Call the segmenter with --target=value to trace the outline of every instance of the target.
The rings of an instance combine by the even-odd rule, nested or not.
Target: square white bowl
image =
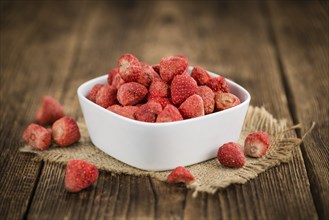
[[[181,121],[165,123],[153,123],[143,122],[126,118],[110,111],[94,103],[85,97],[95,84],[99,83],[103,84],[107,82],[107,74],[83,83],[78,89],[77,92],[83,114],[92,143],[102,151],[120,161],[137,168],[145,170],[154,171],[170,170],[178,166],[186,166],[201,162],[216,157],[217,152],[219,147],[223,144],[231,141],[236,142],[239,138],[251,97],[247,90],[233,81],[226,79],[231,92],[240,99],[241,104],[229,109],[196,118]],[[218,75],[208,71],[213,78]],[[192,67],[188,69],[191,71]]]

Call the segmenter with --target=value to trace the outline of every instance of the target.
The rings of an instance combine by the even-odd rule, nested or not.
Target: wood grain
[[[329,9],[328,5],[322,5],[317,1],[308,1],[298,4],[291,4],[291,2],[284,6],[275,2],[271,2],[270,9],[275,36],[277,40],[277,45],[283,68],[284,79],[286,82],[286,89],[290,97],[290,106],[295,122],[301,122],[306,125],[302,132],[306,131],[313,121],[316,122],[316,126],[311,135],[305,139],[302,149],[307,170],[316,207],[321,219],[325,219],[329,218],[329,155],[328,140],[329,124],[329,76],[329,61],[328,48],[329,42],[328,19]]]
[[[243,185],[233,185],[214,194],[199,193],[196,199],[192,197],[193,192],[180,185],[172,185],[149,178],[115,174],[101,171],[96,185],[76,194],[66,192],[63,185],[65,170],[64,165],[31,161],[32,156],[18,153],[16,148],[7,147],[19,145],[21,133],[26,125],[32,121],[42,94],[50,94],[62,102],[67,114],[77,119],[82,117],[76,94],[77,87],[84,81],[106,73],[115,66],[118,58],[123,52],[129,52],[149,63],[157,63],[161,57],[176,54],[185,54],[189,59],[191,65],[199,65],[232,79],[247,88],[251,92],[253,105],[264,106],[277,118],[286,118],[290,124],[303,119],[304,110],[312,112],[311,108],[293,104],[308,97],[321,97],[317,90],[304,98],[296,98],[301,89],[287,90],[286,77],[293,86],[292,77],[298,70],[287,67],[295,61],[297,55],[291,52],[286,62],[279,63],[283,47],[298,48],[304,56],[298,57],[303,61],[310,59],[306,54],[307,48],[290,43],[295,39],[282,35],[282,20],[295,10],[296,18],[308,8],[302,6],[296,10],[293,3],[289,9],[281,10],[285,5],[280,2],[265,4],[260,1],[196,1],[192,3],[181,1],[139,1],[59,2],[49,1],[36,6],[29,5],[20,16],[15,17],[22,7],[21,2],[5,3],[1,5],[6,12],[1,22],[1,47],[1,57],[7,57],[1,63],[1,118],[0,197],[0,211],[7,218],[50,219],[55,217],[59,219],[226,219],[314,219],[318,217],[312,195],[321,217],[326,215],[321,209],[326,207],[325,198],[317,189],[326,190],[325,177],[309,181],[310,169],[317,170],[314,175],[327,174],[314,164],[316,158],[303,153],[298,148],[294,152],[292,161],[269,170]],[[320,58],[318,75],[310,78],[314,82],[320,76],[327,80],[324,70],[326,59],[324,47],[319,44],[312,60]],[[323,141],[324,146],[328,142],[322,130],[317,130],[310,143],[306,142],[304,146],[315,146]],[[305,72],[298,84],[306,86],[310,76]],[[323,12],[323,7],[314,7],[314,12]],[[31,19],[31,25],[26,25],[27,17]],[[17,114],[22,109],[28,109],[22,114]],[[21,86],[12,87],[12,81]],[[310,60],[304,66],[309,69]],[[295,105],[296,112],[290,106]],[[24,191],[20,191],[22,183]],[[291,32],[296,34],[299,29]],[[15,207],[20,207],[18,213]]]

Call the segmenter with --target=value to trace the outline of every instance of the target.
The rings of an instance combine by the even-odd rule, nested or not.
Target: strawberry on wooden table
[[[52,123],[58,119],[64,116],[64,110],[61,104],[55,99],[50,96],[43,96],[42,101],[41,107],[40,108],[36,114],[35,119],[37,122],[43,125],[47,125]]]
[[[53,139],[56,144],[61,147],[65,147],[70,145],[80,140],[80,133],[79,128],[75,120],[69,117],[65,116],[59,119],[52,125]]]
[[[245,140],[244,147],[245,154],[248,156],[258,158],[264,156],[268,149],[270,144],[270,136],[265,132],[261,131],[257,131],[257,132],[250,133],[246,138]]]
[[[67,165],[66,169],[65,180],[65,187],[67,191],[72,192],[78,192],[88,187],[97,181],[99,172],[98,171],[97,167],[85,161],[81,160],[70,160]]]
[[[195,177],[191,174],[191,172],[184,167],[180,166],[179,166],[172,170],[171,172],[167,177],[167,182],[170,183],[182,183],[189,184],[195,181]]]
[[[228,142],[220,147],[217,154],[217,158],[220,163],[225,166],[233,168],[239,168],[244,166],[245,162],[245,158],[242,150],[238,144],[233,142]]]
[[[32,123],[24,130],[23,135],[23,139],[25,143],[31,146],[36,149],[40,150],[44,150],[48,148],[51,144],[51,135],[52,131],[42,126]]]

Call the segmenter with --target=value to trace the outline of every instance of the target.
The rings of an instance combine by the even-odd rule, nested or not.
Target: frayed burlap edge
[[[213,159],[187,167],[197,180],[193,183],[186,186],[195,190],[194,196],[199,192],[204,192],[213,193],[220,189],[236,183],[242,184],[256,177],[260,173],[283,162],[287,162],[291,157],[293,148],[300,145],[306,133],[302,139],[295,137],[292,131],[297,128],[301,128],[300,124],[288,128],[286,120],[277,120],[268,112],[262,107],[254,107],[250,106],[247,113],[244,124],[238,143],[242,146],[245,138],[250,132],[261,130],[269,133],[271,137],[270,147],[266,155],[261,158],[257,159],[247,157],[245,166],[239,169],[227,168],[219,164],[217,159]],[[159,172],[142,170],[132,167],[113,158],[93,146],[89,138],[87,130],[83,122],[79,122],[79,125],[82,137],[78,144],[65,148],[61,148],[53,146],[47,150],[42,151],[34,150],[30,146],[26,145],[19,149],[22,152],[27,152],[36,154],[35,160],[42,160],[44,161],[65,164],[72,159],[81,159],[90,162],[100,169],[119,174],[126,174],[140,176],[149,176],[164,182],[171,171],[163,171]],[[314,123],[312,127],[309,131],[313,128]]]

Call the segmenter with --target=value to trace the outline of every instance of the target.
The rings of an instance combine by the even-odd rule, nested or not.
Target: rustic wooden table
[[[329,105],[328,13],[328,1],[220,1],[80,1],[1,1],[1,60],[0,191],[0,219],[109,219],[126,218],[147,219],[151,218],[170,219],[329,219]],[[42,96],[47,94],[59,99],[64,106],[71,106],[69,114],[77,118],[82,117],[75,91],[82,82],[108,72],[116,63],[119,56],[125,52],[129,52],[150,63],[157,63],[161,57],[181,53],[188,57],[191,65],[199,65],[232,79],[248,89],[252,97],[251,105],[263,106],[277,118],[286,118],[290,125],[302,122],[308,128],[314,120],[317,124],[313,131],[293,153],[293,158],[290,162],[271,169],[243,185],[233,185],[214,194],[200,193],[196,199],[192,198],[192,191],[182,186],[174,186],[146,177],[119,175],[101,171],[96,185],[76,194],[66,192],[63,185],[65,166],[51,163],[32,161],[33,155],[19,152],[18,148],[22,146],[21,136],[24,129],[33,120]],[[305,130],[295,132],[299,138]]]

